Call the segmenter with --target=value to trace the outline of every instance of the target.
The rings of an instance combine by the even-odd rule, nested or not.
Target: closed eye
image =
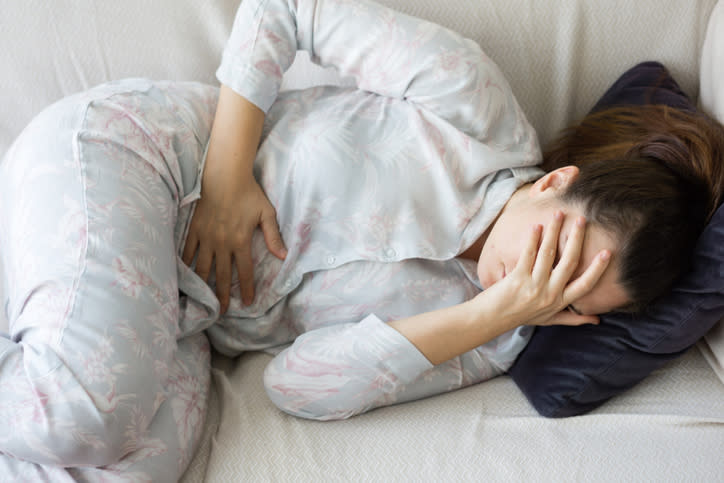
[[[574,313],[578,315],[583,315],[582,312],[577,309],[571,304],[570,303],[567,307],[567,309]]]

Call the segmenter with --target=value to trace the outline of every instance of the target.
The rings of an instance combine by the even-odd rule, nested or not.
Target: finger
[[[220,302],[220,313],[225,313],[229,305],[229,299],[231,280],[231,256],[227,254],[216,253],[216,290],[217,296]]]
[[[198,239],[195,233],[190,231],[187,237],[182,256],[182,262],[188,266],[192,264],[194,256],[197,250],[198,246]]]
[[[546,322],[547,325],[559,325],[576,326],[586,324],[592,324],[597,325],[600,321],[599,317],[595,315],[585,315],[577,314],[570,310],[566,309],[557,313]]]
[[[563,295],[564,303],[569,304],[591,291],[598,282],[608,266],[610,261],[611,255],[610,250],[601,250],[594,259],[583,274],[568,284],[565,289]]]
[[[564,216],[561,211],[556,211],[551,222],[546,226],[540,248],[538,251],[532,274],[535,279],[539,280],[550,277],[552,267],[556,257],[559,238]]]
[[[260,224],[266,245],[270,252],[279,259],[284,260],[287,254],[287,250],[281,236],[275,214],[271,214],[266,216],[262,217]]]
[[[542,225],[534,225],[532,228],[528,239],[517,262],[514,270],[520,270],[527,274],[530,274],[534,264],[538,250],[538,246],[542,230]]]
[[[204,245],[200,243],[196,260],[196,264],[195,271],[199,276],[202,280],[207,281],[208,280],[213,260],[213,252]]]
[[[568,282],[580,263],[580,258],[585,237],[586,219],[581,216],[576,219],[572,230],[569,235],[559,261],[552,273],[551,280],[554,286],[558,288],[563,288]]]
[[[234,253],[234,257],[237,268],[240,287],[241,298],[244,305],[249,305],[253,302],[254,296],[254,288],[253,265],[251,255],[251,248],[249,243],[243,248],[238,250]]]

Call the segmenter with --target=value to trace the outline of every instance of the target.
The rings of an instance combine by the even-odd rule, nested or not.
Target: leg
[[[199,113],[175,106],[172,95],[146,82],[136,81],[131,89],[119,84],[64,100],[45,111],[23,133],[0,166],[0,238],[8,294],[7,309],[11,339],[0,339],[0,416],[9,426],[0,438],[0,453],[35,463],[64,466],[106,466],[142,448],[157,411],[168,400],[179,335],[179,292],[177,272],[178,208],[195,180],[206,139],[187,121]],[[201,93],[198,105],[208,104],[209,124],[213,110],[213,93]]]
[[[51,481],[55,482],[98,481],[129,481],[176,482],[192,457],[200,436],[206,410],[208,388],[210,380],[209,361],[210,355],[208,343],[204,334],[197,334],[180,341],[170,376],[167,392],[167,399],[162,403],[147,430],[139,437],[140,443],[137,449],[126,455],[117,463],[101,468],[68,468],[35,464],[0,454],[0,481]]]

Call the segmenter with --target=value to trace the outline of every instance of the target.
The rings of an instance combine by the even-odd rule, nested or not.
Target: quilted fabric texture
[[[262,382],[258,376],[272,357],[262,353],[248,353],[235,360],[217,356],[214,361],[214,378],[219,407],[211,400],[205,440],[181,483],[213,482],[298,481],[330,482],[347,481],[385,482],[389,481],[466,482],[482,481],[503,482],[549,481],[553,482],[660,481],[717,481],[721,474],[722,425],[724,421],[724,388],[696,348],[596,412],[583,418],[551,419],[538,417],[509,377],[501,377],[445,395],[381,409],[345,421],[323,422],[304,420],[281,413],[265,396]]]
[[[700,101],[702,109],[717,118],[720,122],[724,123],[724,64],[722,60],[724,56],[724,1],[720,1],[712,12],[704,44],[702,48],[701,69],[701,94]],[[724,383],[724,322],[720,322],[708,333],[700,346],[707,360]]]
[[[724,2],[720,1],[715,7],[711,14],[705,40],[702,49],[700,76],[701,96],[700,100],[702,108],[707,112],[717,118],[720,122],[724,122],[724,63],[722,59],[724,55]]]
[[[698,88],[699,53],[711,11],[717,0],[651,0],[632,2],[621,0],[601,2],[573,0],[534,2],[527,0],[457,0],[446,2],[435,0],[379,0],[385,5],[444,25],[478,42],[505,73],[522,107],[544,142],[561,128],[582,115],[619,74],[633,64],[649,58],[659,59],[670,69],[686,92],[696,95]],[[0,81],[0,155],[23,126],[44,107],[63,96],[89,88],[97,84],[126,77],[196,81],[215,83],[214,73],[240,0],[216,0],[203,2],[188,0],[102,2],[83,0],[63,3],[29,0],[24,2],[0,1],[3,14],[2,45],[0,63],[4,68]],[[289,76],[289,87],[335,81],[335,77],[300,65]]]
[[[509,372],[529,400],[542,415],[550,417],[574,416],[590,411],[612,397],[633,386],[653,371],[679,355],[709,331],[724,315],[724,210],[720,207],[702,234],[696,246],[691,269],[675,286],[670,293],[660,298],[643,315],[609,314],[602,316],[600,325],[575,327],[555,326],[538,328],[528,345]],[[637,66],[628,71],[609,89],[595,106],[594,111],[616,105],[664,104],[681,109],[696,110],[693,105],[661,64],[649,62]]]

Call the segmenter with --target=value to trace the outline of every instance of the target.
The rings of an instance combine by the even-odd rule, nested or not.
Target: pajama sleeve
[[[496,65],[483,52],[475,42],[439,25],[403,14],[372,2],[343,0],[244,0],[239,9],[217,75],[219,80],[266,112],[276,99],[284,73],[291,64],[298,49],[308,51],[313,62],[326,67],[331,65],[344,77],[354,78],[359,89],[414,103],[449,122],[462,132],[483,141],[495,138],[496,144],[529,143],[535,135],[521,111],[506,80]]]
[[[502,335],[491,342],[435,367],[404,336],[372,314],[358,323],[335,325],[311,331],[299,336],[294,344],[275,357],[266,368],[264,382],[269,397],[281,410],[298,417],[321,420],[344,419],[380,407],[414,400],[457,389],[489,379],[501,374],[509,367],[526,344],[532,332],[531,327],[521,327]]]

